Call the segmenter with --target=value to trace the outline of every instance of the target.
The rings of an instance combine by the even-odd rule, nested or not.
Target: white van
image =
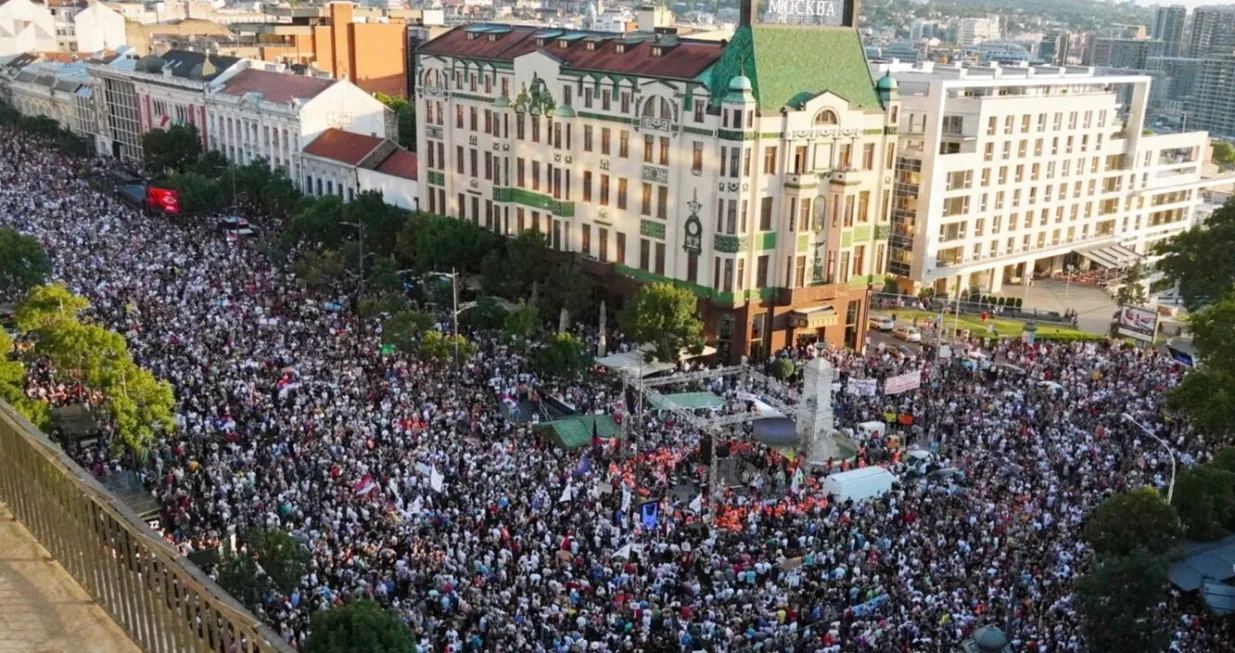
[[[881,495],[891,490],[892,484],[898,482],[898,477],[879,466],[868,467],[832,474],[826,477],[822,485],[825,495],[833,495],[841,502],[850,500],[857,501]]]

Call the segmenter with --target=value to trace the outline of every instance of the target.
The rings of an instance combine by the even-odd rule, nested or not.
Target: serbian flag
[[[370,475],[366,475],[352,487],[356,496],[365,496],[377,489],[378,485],[377,484]]]

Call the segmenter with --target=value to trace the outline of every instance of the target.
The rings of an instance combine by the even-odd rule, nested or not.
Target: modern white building
[[[972,47],[984,42],[996,40],[1001,37],[999,22],[996,17],[987,17],[985,18],[963,18],[957,21],[955,26],[956,32],[956,43],[963,47]]]
[[[34,3],[29,0],[8,0],[0,5],[0,56],[11,55],[28,52],[53,52],[60,49],[57,33],[55,19],[46,6]]]
[[[127,44],[125,18],[118,12],[97,0],[74,15],[72,20],[74,41],[66,50],[70,52],[81,52],[90,53],[108,50],[116,50]]]
[[[220,152],[230,161],[245,165],[262,156],[271,166],[284,169],[306,192],[310,192],[302,158],[302,150],[330,128],[380,138],[397,138],[395,117],[390,109],[348,81],[282,72],[273,64],[246,62],[247,68],[209,83],[205,87],[206,134],[209,148]]]
[[[879,72],[890,72],[898,83],[902,103],[889,269],[906,289],[925,285],[952,292],[956,286],[998,293],[1006,281],[1023,279],[1035,269],[1040,274],[1063,270],[1067,264],[1119,266],[1151,254],[1153,245],[1191,226],[1203,183],[1200,176],[1207,145],[1206,132],[1158,135],[1142,134],[1151,80],[1144,76],[1095,76],[1091,68],[1077,68],[878,64]]]

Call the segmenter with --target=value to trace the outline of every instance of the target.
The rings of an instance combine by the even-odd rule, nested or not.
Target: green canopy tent
[[[558,446],[568,450],[572,450],[589,444],[593,434],[593,425],[598,436],[605,439],[612,437],[622,438],[621,428],[610,415],[579,415],[540,424],[537,428],[538,432]]]

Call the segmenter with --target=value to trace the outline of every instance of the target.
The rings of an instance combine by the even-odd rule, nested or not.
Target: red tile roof
[[[411,180],[417,180],[418,170],[417,155],[405,150],[397,149],[376,168],[378,172]]]
[[[620,35],[604,33],[588,33],[593,37],[605,37],[610,39],[599,44],[595,50],[588,51],[585,39],[573,40],[565,50],[557,46],[557,39],[549,39],[543,47],[537,45],[536,33],[546,31],[534,26],[511,26],[511,31],[491,42],[483,32],[470,40],[467,26],[460,26],[425,44],[417,50],[417,54],[451,56],[504,61],[513,61],[516,57],[535,51],[540,51],[563,62],[566,67],[578,70],[681,79],[692,79],[721,57],[725,43],[709,41],[694,41],[672,37],[678,43],[661,56],[652,56],[653,38],[649,34],[638,44],[627,44],[625,52],[617,54],[615,44],[624,38]]]
[[[357,165],[370,153],[382,143],[384,139],[376,137],[347,132],[336,128],[332,128],[325,131],[304,148],[304,153],[310,155],[333,160],[353,166]]]
[[[285,73],[248,69],[238,73],[223,84],[222,92],[229,95],[240,96],[253,92],[262,94],[263,101],[285,104],[295,99],[311,99],[334,84],[335,80]]]

